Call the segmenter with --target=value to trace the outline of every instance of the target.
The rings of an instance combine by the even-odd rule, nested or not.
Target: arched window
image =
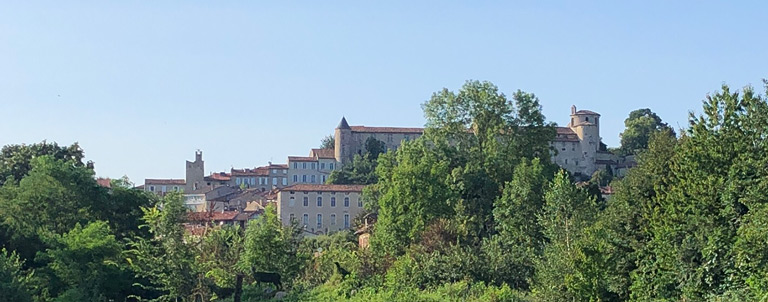
[[[306,197],[303,197],[303,206],[306,207],[308,206],[308,197],[304,196]]]
[[[318,196],[317,199],[317,205],[318,207],[322,207],[322,197]]]
[[[330,205],[331,207],[335,207],[336,205],[336,199],[335,197],[331,197],[330,201]]]
[[[307,226],[308,224],[308,214],[303,214],[303,221],[302,221],[304,226]]]
[[[349,207],[349,197],[345,197],[344,200],[344,207]]]
[[[322,214],[317,214],[317,228],[318,230],[322,228]]]
[[[336,214],[331,214],[331,225],[336,225]]]

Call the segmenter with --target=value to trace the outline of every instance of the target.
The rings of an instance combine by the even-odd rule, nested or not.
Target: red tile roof
[[[183,179],[145,179],[145,184],[162,185],[185,185],[186,181]]]
[[[579,142],[579,139],[576,133],[571,129],[567,127],[556,127],[556,136],[554,140],[554,141],[559,142]]]
[[[575,113],[577,115],[597,115],[599,116],[601,114],[588,110],[580,110]]]
[[[228,221],[233,220],[240,213],[236,211],[225,211],[221,212],[219,211],[214,212],[192,212],[188,213],[188,217],[189,221]]]
[[[317,161],[317,159],[313,157],[305,157],[293,156],[289,156],[288,158],[289,162],[295,161],[300,162],[306,162]]]
[[[312,149],[310,153],[310,157],[314,157],[326,159],[335,159],[335,153],[334,149]]]
[[[108,178],[99,178],[96,180],[98,185],[106,188],[110,188],[111,186],[111,180]]]
[[[356,126],[350,126],[352,132],[377,133],[389,133],[412,134],[420,134],[424,133],[424,128],[412,128],[390,127],[378,127]]]
[[[213,173],[209,176],[205,177],[207,179],[222,181],[229,181],[231,178],[231,174],[224,172],[221,172],[217,173]]]
[[[290,186],[279,189],[279,191],[304,191],[339,192],[362,192],[364,185],[337,185],[315,184],[296,184]]]
[[[257,167],[259,168],[251,169],[246,168],[242,169],[231,169],[231,175],[236,176],[268,176],[269,174],[269,168],[267,167]]]

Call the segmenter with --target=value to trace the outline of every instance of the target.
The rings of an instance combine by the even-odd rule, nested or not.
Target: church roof
[[[338,126],[337,125],[337,129],[350,129],[350,127],[345,118],[346,117],[342,117],[342,118]]]

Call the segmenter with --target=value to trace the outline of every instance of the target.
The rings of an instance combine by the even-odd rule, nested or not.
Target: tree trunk
[[[243,275],[241,274],[237,274],[236,279],[235,291],[234,293],[233,302],[241,302],[242,287],[243,281]]]

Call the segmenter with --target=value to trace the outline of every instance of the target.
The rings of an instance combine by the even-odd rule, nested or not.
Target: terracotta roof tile
[[[424,134],[424,128],[412,128],[390,127],[378,127],[356,126],[350,126],[352,132],[377,133],[390,133],[413,134]]]
[[[326,159],[335,159],[335,153],[334,149],[312,149],[310,153],[310,157],[314,157]]]
[[[233,220],[240,213],[237,211],[224,211],[222,212],[192,212],[188,213],[188,217],[189,221],[228,221]]]
[[[556,135],[554,139],[554,141],[559,142],[579,142],[579,139],[575,132],[571,129],[567,127],[556,127]]]
[[[307,157],[293,156],[289,156],[288,158],[289,162],[295,161],[300,162],[306,162],[317,161],[317,159],[313,157]]]
[[[290,186],[279,189],[279,191],[316,191],[329,192],[327,191],[336,192],[362,192],[364,185],[337,185],[315,184],[296,184]]]
[[[580,110],[575,113],[577,115],[597,115],[599,116],[601,114],[588,110]]]
[[[162,185],[185,185],[186,181],[183,179],[145,179],[145,184]]]
[[[231,174],[224,172],[220,172],[218,173],[213,173],[209,176],[205,177],[206,180],[228,181],[231,179]]]

